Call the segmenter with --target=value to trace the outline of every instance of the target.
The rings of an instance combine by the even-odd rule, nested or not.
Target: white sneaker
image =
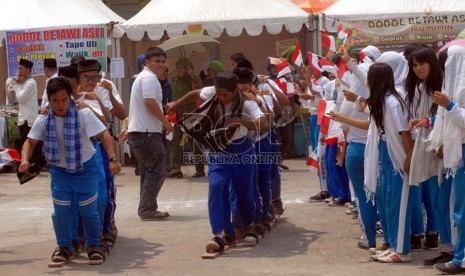
[[[333,201],[334,199],[335,198],[329,197],[324,200],[325,203],[329,203]]]
[[[392,253],[386,256],[382,256],[378,257],[378,261],[384,263],[408,263],[412,261],[410,253],[408,254],[402,254],[395,252],[390,252]]]
[[[376,251],[374,255],[371,255],[371,258],[376,261],[380,261],[378,260],[380,259],[378,258],[387,256],[392,253],[391,249],[390,248],[384,251]]]

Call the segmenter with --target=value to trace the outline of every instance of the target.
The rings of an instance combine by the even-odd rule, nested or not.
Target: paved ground
[[[255,248],[235,249],[214,260],[204,260],[200,258],[205,244],[210,238],[207,208],[207,178],[199,179],[190,178],[167,180],[159,196],[160,209],[170,211],[171,217],[166,221],[139,221],[136,211],[139,191],[138,177],[135,177],[131,168],[126,167],[116,180],[118,189],[117,225],[120,232],[117,242],[108,259],[102,266],[88,266],[83,258],[63,268],[51,269],[47,267],[55,242],[51,221],[52,207],[49,192],[48,176],[44,174],[20,187],[14,174],[0,174],[0,275],[87,275],[106,274],[129,275],[384,275],[409,275],[420,273],[424,275],[437,275],[433,268],[422,266],[422,259],[433,256],[432,251],[413,254],[414,261],[410,264],[394,265],[371,262],[367,251],[355,248],[360,234],[358,223],[349,216],[344,214],[345,208],[339,207],[330,208],[323,203],[308,203],[307,198],[318,190],[315,178],[301,160],[286,160],[291,170],[282,172],[282,193],[287,209],[278,225]],[[187,176],[193,174],[193,167],[183,169]]]

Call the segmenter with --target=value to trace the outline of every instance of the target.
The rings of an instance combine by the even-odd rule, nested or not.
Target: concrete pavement
[[[420,273],[424,275],[437,275],[433,268],[422,266],[422,260],[433,256],[438,252],[422,252],[413,254],[413,262],[409,264],[383,264],[372,262],[367,251],[356,248],[360,232],[358,222],[345,214],[343,207],[328,207],[323,203],[308,203],[308,197],[319,190],[315,177],[305,165],[305,160],[285,160],[291,170],[282,172],[282,196],[287,209],[277,226],[254,248],[233,249],[215,260],[204,260],[200,258],[206,242],[211,239],[207,208],[207,178],[194,179],[190,177],[194,171],[193,167],[183,167],[185,179],[167,179],[159,196],[160,210],[171,212],[168,221],[142,221],[136,216],[139,194],[139,178],[134,175],[132,168],[125,167],[117,179],[117,201],[116,220],[119,231],[118,239],[106,262],[100,266],[88,266],[83,257],[62,268],[51,269],[47,267],[52,251],[56,246],[51,220],[52,206],[50,196],[48,174],[44,173],[28,183],[20,186],[14,174],[0,174],[0,275],[96,275],[100,274],[115,275],[390,275],[410,275]]]

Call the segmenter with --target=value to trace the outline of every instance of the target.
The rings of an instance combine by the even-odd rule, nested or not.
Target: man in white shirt
[[[25,59],[20,59],[19,66],[18,77],[12,82],[9,90],[13,92],[19,105],[18,120],[18,125],[20,136],[19,144],[16,145],[17,150],[20,151],[34,122],[38,116],[38,110],[37,87],[36,81],[31,77],[32,68],[34,64],[30,61]],[[41,155],[41,146],[39,145],[35,150],[31,158],[31,163],[39,162],[42,164],[36,164],[40,167],[46,164]]]
[[[139,164],[140,182],[140,200],[138,210],[139,217],[143,220],[159,220],[167,218],[170,214],[158,211],[157,196],[165,180],[167,163],[166,159],[167,155],[162,138],[164,128],[168,134],[173,131],[173,127],[167,120],[163,112],[162,105],[162,89],[157,77],[157,75],[162,74],[166,67],[166,53],[161,49],[157,47],[151,47],[145,53],[145,66],[134,82],[131,91],[129,112],[128,141]]]

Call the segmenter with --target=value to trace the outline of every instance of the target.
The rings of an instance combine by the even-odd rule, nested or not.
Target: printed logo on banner
[[[107,66],[106,61],[107,53],[106,49],[107,33],[104,25],[93,26],[59,29],[43,29],[31,30],[9,31],[6,38],[7,44],[8,76],[12,77],[16,76],[18,71],[18,63],[20,59],[26,59],[32,61],[34,64],[32,71],[33,76],[44,74],[43,69],[43,60],[46,58],[56,58],[58,67],[69,65],[72,57],[76,55],[81,55],[88,59],[95,59],[99,61],[102,66],[102,70],[106,71]]]

